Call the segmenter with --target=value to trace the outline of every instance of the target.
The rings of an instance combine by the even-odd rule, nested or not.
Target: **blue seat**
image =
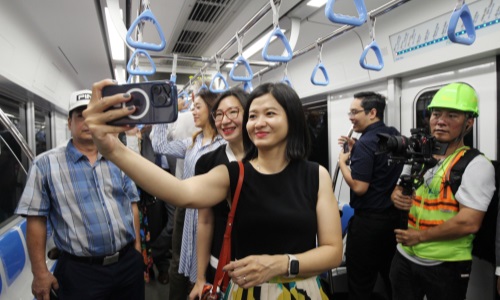
[[[12,228],[1,236],[0,237],[0,256],[4,267],[6,278],[6,282],[9,287],[21,273],[25,265],[26,261],[25,252],[22,240],[19,231],[14,228]]]
[[[342,230],[342,234],[343,238],[345,236],[347,232],[347,228],[349,223],[350,218],[352,217],[354,213],[354,209],[348,204],[344,204],[342,207],[342,213],[341,222]]]
[[[26,239],[26,234],[27,226],[27,222],[25,218],[20,224],[21,225],[19,225],[23,233],[24,237],[25,241]]]

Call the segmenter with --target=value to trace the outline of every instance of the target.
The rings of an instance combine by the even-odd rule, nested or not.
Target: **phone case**
[[[178,112],[177,93],[177,89],[175,84],[169,81],[152,81],[150,82],[136,83],[120,85],[111,85],[103,88],[102,93],[102,97],[118,94],[128,93],[132,96],[131,100],[109,109],[116,109],[124,106],[128,106],[132,105],[136,107],[136,111],[131,115],[111,121],[109,124],[114,125],[154,124],[159,123],[170,123],[176,121]]]

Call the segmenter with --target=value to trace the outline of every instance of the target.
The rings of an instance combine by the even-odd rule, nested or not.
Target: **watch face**
[[[297,275],[299,272],[299,261],[297,260],[292,260],[290,263],[290,275]]]

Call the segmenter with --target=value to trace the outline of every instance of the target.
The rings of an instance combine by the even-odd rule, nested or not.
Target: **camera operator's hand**
[[[420,236],[422,231],[420,231],[409,228],[408,230],[397,229],[394,231],[396,235],[396,241],[401,244],[405,246],[412,246],[417,244],[421,242]]]
[[[391,195],[391,199],[394,204],[395,207],[401,210],[409,211],[412,205],[412,196],[403,195],[403,188],[400,186],[396,186],[394,190]]]

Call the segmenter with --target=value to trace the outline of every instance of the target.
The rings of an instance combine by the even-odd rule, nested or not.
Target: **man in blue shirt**
[[[378,138],[377,133],[383,133],[391,135],[400,135],[394,127],[388,127],[382,122],[385,106],[385,97],[379,94],[370,92],[355,93],[348,115],[353,125],[354,132],[361,133],[361,137],[356,142],[352,139],[345,136],[339,137],[339,143],[348,142],[350,151],[339,154],[339,166],[344,178],[350,189],[350,204],[354,211],[354,215],[349,224],[346,245],[346,261],[349,295],[349,299],[369,300],[379,273],[384,281],[388,298],[391,299],[391,287],[389,279],[389,273],[391,262],[397,246],[393,230],[397,228],[400,214],[393,204],[390,197],[402,170],[403,165],[389,164],[387,154],[378,154]],[[350,169],[347,163],[350,157]]]
[[[62,299],[144,299],[143,261],[140,252],[139,219],[137,205],[139,199],[135,184],[112,163],[101,156],[93,142],[91,134],[84,122],[82,111],[86,108],[91,96],[91,90],[84,90],[73,93],[70,99],[68,125],[72,137],[67,144],[48,151],[36,157],[31,167],[25,188],[15,213],[27,217],[27,245],[33,272],[32,292],[37,299],[52,299],[55,293]],[[45,252],[46,248],[46,237],[53,235],[55,245],[62,252],[53,274],[47,269]]]

